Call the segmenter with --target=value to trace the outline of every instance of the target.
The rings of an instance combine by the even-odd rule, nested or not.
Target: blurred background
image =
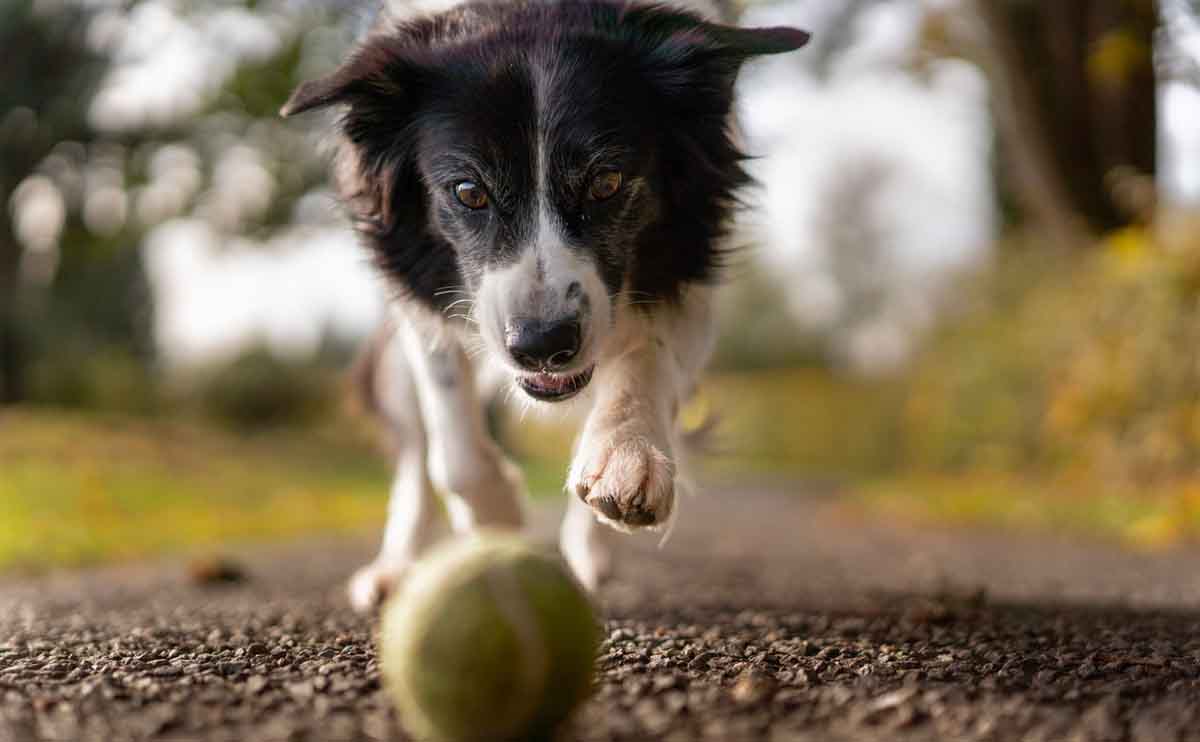
[[[791,24],[815,32],[806,51],[753,63],[742,76],[741,113],[759,187],[737,228],[745,249],[733,271],[714,369],[687,418],[719,417],[718,444],[699,478],[713,490],[760,481],[841,498],[848,510],[895,519],[1064,531],[1153,549],[1200,537],[1200,1],[1187,0],[783,0],[748,2],[739,10],[743,25]],[[371,18],[370,0],[0,0],[0,570],[27,570],[335,531],[371,532],[382,525],[390,466],[370,423],[349,404],[344,371],[381,316],[386,293],[367,266],[328,189],[320,121],[282,122],[275,114],[295,84],[332,68]],[[503,444],[524,462],[536,497],[559,496],[570,434],[548,423],[520,424],[499,409],[492,419]]]

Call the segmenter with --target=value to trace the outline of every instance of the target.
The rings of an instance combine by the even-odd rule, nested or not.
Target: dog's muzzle
[[[544,372],[520,375],[517,379],[517,384],[526,394],[540,401],[557,402],[566,400],[574,396],[584,389],[591,381],[595,367],[592,365],[580,373],[572,375]]]
[[[533,372],[556,372],[570,365],[580,350],[582,334],[582,329],[577,316],[549,321],[536,319],[514,318],[507,323],[505,329],[505,345],[507,351],[520,368]]]
[[[505,349],[517,366],[525,372],[518,375],[517,384],[530,396],[541,401],[560,401],[570,398],[587,386],[591,379],[594,366],[574,373],[565,371],[577,360],[582,344],[582,327],[577,315],[554,320],[514,318],[505,325]]]

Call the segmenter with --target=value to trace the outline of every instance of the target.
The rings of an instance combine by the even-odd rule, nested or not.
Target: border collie
[[[806,44],[808,33],[790,28],[744,29],[720,24],[688,9],[620,0],[521,0],[472,3],[404,19],[384,15],[336,72],[299,86],[282,110],[283,116],[338,105],[336,184],[358,232],[396,293],[390,325],[369,358],[377,405],[397,443],[398,461],[381,554],[350,581],[351,601],[364,611],[378,602],[432,537],[439,491],[455,531],[523,525],[523,478],[487,434],[483,402],[489,366],[538,407],[576,399],[584,419],[566,483],[570,504],[562,529],[562,553],[583,584],[594,589],[610,562],[597,530],[602,523],[624,530],[665,527],[673,515],[683,445],[677,417],[713,347],[713,291],[727,248],[723,240],[739,189],[749,182],[731,122],[735,78],[742,63],[754,56],[792,51]]]

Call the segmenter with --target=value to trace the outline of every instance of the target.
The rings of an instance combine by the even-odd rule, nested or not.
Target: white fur
[[[375,373],[388,382],[379,386],[378,405],[397,449],[396,472],[392,487],[382,548],[375,560],[361,569],[351,578],[349,589],[352,604],[361,609],[374,605],[382,598],[409,565],[435,538],[437,526],[437,503],[428,474],[426,435],[418,408],[416,389],[411,368],[399,342],[389,342],[380,354]]]
[[[396,330],[381,353],[376,373],[379,405],[397,446],[397,472],[392,489],[382,548],[377,558],[353,576],[349,588],[351,603],[360,610],[370,609],[386,595],[410,564],[436,537],[436,505],[434,487],[442,494],[452,528],[461,533],[483,527],[522,528],[526,519],[523,510],[525,487],[519,468],[505,458],[487,432],[473,364],[468,360],[456,332],[425,311],[401,303],[394,310]]]
[[[677,420],[679,409],[689,396],[713,345],[712,289],[695,287],[686,293],[679,307],[645,314],[625,305],[619,308],[607,342],[597,351],[592,393],[583,399],[585,419],[568,476],[568,507],[559,542],[566,560],[584,585],[594,589],[610,569],[612,557],[599,530],[601,522],[628,532],[630,525],[584,506],[609,497],[622,513],[634,507],[656,515],[655,529],[665,526],[675,512],[680,469],[681,438]],[[487,434],[475,379],[476,367],[467,360],[460,332],[412,304],[400,303],[394,313],[398,329],[380,358],[379,393],[382,411],[400,443],[396,477],[381,554],[351,580],[350,595],[355,607],[365,611],[377,603],[402,575],[410,562],[432,538],[433,486],[443,493],[455,531],[487,527],[521,528],[524,486],[517,468],[505,458]],[[445,384],[447,358],[456,374],[454,385]]]

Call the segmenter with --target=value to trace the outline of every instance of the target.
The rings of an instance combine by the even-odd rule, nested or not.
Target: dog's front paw
[[[405,563],[394,564],[381,561],[376,561],[362,567],[352,576],[347,586],[349,600],[353,609],[361,613],[369,613],[374,611],[397,589],[409,566]]]
[[[664,451],[644,436],[614,436],[599,444],[582,446],[573,466],[568,485],[569,490],[594,509],[601,520],[623,530],[661,525],[667,522],[674,506],[675,488],[675,466]]]

